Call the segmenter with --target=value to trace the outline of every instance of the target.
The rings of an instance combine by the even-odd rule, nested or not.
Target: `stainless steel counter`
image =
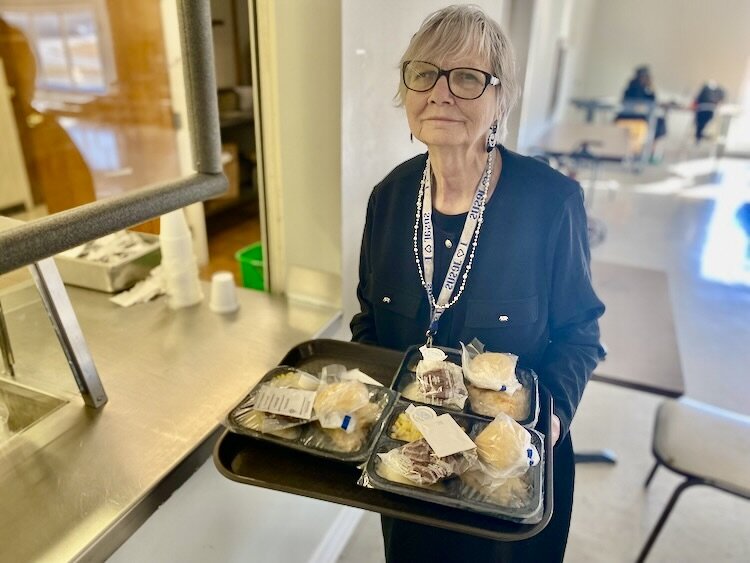
[[[71,401],[32,429],[14,438],[12,447],[0,448],[0,561],[75,560],[100,560],[106,558],[178,486],[207,458],[222,417],[246,391],[295,344],[313,337],[337,318],[338,310],[290,303],[286,299],[238,288],[241,309],[228,317],[211,313],[206,301],[190,309],[169,310],[165,298],[124,309],[109,303],[107,295],[69,287],[70,296],[110,400],[102,410],[85,409],[68,370],[61,369],[60,355],[49,351],[40,339],[52,345],[49,335],[39,336],[45,324],[42,312],[6,315],[17,361],[19,382],[45,389]],[[23,369],[31,357],[36,361],[34,369]]]

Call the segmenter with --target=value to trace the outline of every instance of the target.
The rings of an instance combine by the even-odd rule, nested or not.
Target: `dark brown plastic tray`
[[[548,523],[553,511],[552,455],[544,456],[544,505],[542,519],[536,524],[515,523],[486,515],[356,485],[362,471],[353,465],[329,459],[319,458],[278,445],[225,431],[214,448],[213,456],[216,467],[225,477],[238,482],[360,508],[390,516],[496,540],[509,541],[523,540],[538,534]],[[305,342],[295,346],[279,363],[313,371],[331,363],[341,363],[351,369],[358,368],[386,386],[390,384],[403,359],[403,353],[371,346],[341,341],[320,339]],[[552,451],[549,435],[552,401],[547,391],[540,386],[540,413],[537,429],[545,435],[545,452]]]

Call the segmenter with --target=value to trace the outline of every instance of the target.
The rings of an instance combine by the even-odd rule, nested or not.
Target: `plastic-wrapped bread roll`
[[[515,371],[518,357],[512,354],[491,352],[476,353],[476,349],[472,347],[467,347],[462,344],[462,357],[463,371],[466,378],[475,387],[513,394],[522,387],[516,376]]]
[[[325,385],[319,389],[314,402],[314,408],[317,415],[321,417],[334,413],[341,413],[345,414],[352,413],[366,405],[369,401],[369,392],[365,384],[357,381],[343,381]]]
[[[479,459],[492,480],[503,480],[522,475],[527,471],[529,467],[539,463],[539,454],[531,442],[531,434],[505,413],[501,413],[481,431],[475,439]]]

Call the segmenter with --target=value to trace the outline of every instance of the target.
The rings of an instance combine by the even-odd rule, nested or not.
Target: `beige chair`
[[[647,488],[660,464],[687,478],[675,490],[636,560],[640,563],[644,561],[673,508],[680,494],[688,487],[694,485],[708,485],[750,500],[750,417],[715,407],[684,397],[677,400],[667,400],[658,407],[654,430],[652,449],[656,462],[643,486]]]

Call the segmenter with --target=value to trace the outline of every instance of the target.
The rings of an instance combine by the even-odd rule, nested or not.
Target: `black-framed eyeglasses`
[[[441,76],[446,76],[450,92],[458,98],[469,100],[479,98],[484,92],[488,85],[500,85],[500,79],[484,71],[473,68],[461,67],[445,70],[431,63],[423,61],[405,61],[402,66],[402,77],[404,85],[410,90],[418,92],[426,92],[434,87]]]

